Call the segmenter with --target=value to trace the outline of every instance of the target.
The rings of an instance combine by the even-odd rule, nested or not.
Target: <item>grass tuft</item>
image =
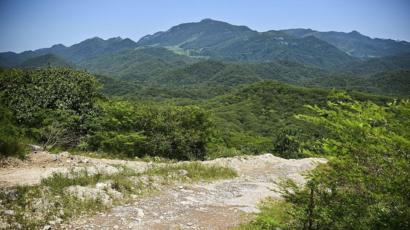
[[[215,166],[210,166],[202,164],[198,162],[188,162],[184,163],[174,164],[169,164],[158,166],[148,169],[145,173],[148,175],[156,175],[169,178],[185,181],[195,182],[198,181],[207,181],[232,178],[237,176],[236,171],[232,169],[227,167]]]
[[[260,203],[259,208],[261,212],[256,215],[255,219],[248,223],[244,224],[237,228],[237,230],[260,230],[281,229],[287,229],[286,224],[290,218],[288,211],[290,208],[289,204],[282,200],[268,199]]]

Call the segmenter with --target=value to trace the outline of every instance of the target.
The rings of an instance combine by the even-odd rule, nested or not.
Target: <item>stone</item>
[[[37,145],[31,144],[27,145],[29,146],[31,150],[35,152],[39,151],[43,151],[43,147]]]
[[[183,169],[182,169],[178,171],[178,173],[180,176],[184,176],[188,175],[188,171]]]
[[[60,209],[59,211],[59,215],[62,216],[64,216],[65,212],[64,214],[64,210]]]
[[[15,215],[15,211],[13,210],[6,210],[2,213],[4,213],[4,215],[14,216]]]
[[[81,158],[80,163],[85,163],[85,164],[89,163],[89,159],[82,159]]]
[[[87,187],[76,185],[78,186],[71,186],[67,188],[66,188],[65,192],[70,195],[77,197],[77,198],[82,200],[91,199],[93,200],[100,199],[104,205],[108,205],[108,206],[112,204],[112,201],[109,195],[107,195],[105,191],[100,189]]]
[[[63,219],[59,218],[58,217],[55,221],[56,224],[61,224],[63,221]]]
[[[106,189],[112,186],[110,185],[112,184],[107,183],[104,183],[101,182],[97,183],[95,187],[98,189]]]
[[[122,193],[110,188],[110,189],[107,190],[107,192],[110,196],[112,198],[116,200],[123,199],[123,195]]]
[[[142,209],[138,208],[136,208],[137,213],[137,217],[139,218],[143,218],[144,217],[144,213]]]
[[[70,157],[70,153],[66,151],[62,151],[64,152],[61,152],[57,155],[61,158],[64,158],[62,157],[66,158]]]

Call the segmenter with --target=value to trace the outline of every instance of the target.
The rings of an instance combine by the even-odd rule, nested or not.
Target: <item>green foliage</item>
[[[289,224],[292,228],[315,229],[408,229],[410,225],[409,179],[410,166],[409,162],[410,142],[409,120],[410,116],[410,105],[408,101],[393,102],[386,106],[381,106],[369,101],[359,102],[344,94],[336,94],[327,104],[327,108],[316,106],[307,106],[317,115],[297,115],[298,118],[327,128],[332,133],[314,144],[314,149],[306,150],[307,154],[326,155],[330,160],[328,164],[319,168],[313,172],[306,187],[300,188],[290,182],[284,187],[285,198],[292,206],[292,220]]]
[[[212,123],[208,114],[203,110],[195,106],[185,106],[181,107],[168,105],[158,106],[151,104],[150,105],[138,104],[122,101],[112,101],[101,104],[102,111],[100,116],[93,121],[92,128],[92,132],[86,139],[84,144],[86,149],[104,151],[141,157],[145,155],[158,156],[169,158],[184,160],[191,159],[204,159],[206,152],[206,148],[212,134]]]
[[[17,124],[27,130],[26,134],[36,139],[41,142],[48,142],[43,134],[50,135],[50,128],[57,126],[61,129],[66,131],[69,136],[61,137],[58,139],[71,139],[66,143],[59,144],[74,144],[78,142],[79,136],[87,132],[86,121],[96,115],[96,109],[94,105],[99,95],[97,91],[98,85],[94,77],[86,72],[75,71],[68,69],[60,69],[48,68],[28,71],[24,71],[16,69],[6,70],[0,71],[0,80],[1,100],[12,112]]]
[[[59,67],[72,67],[72,64],[57,56],[52,54],[47,54],[31,58],[24,61],[20,66],[22,68],[29,68],[27,69],[36,68],[40,68]]]
[[[376,74],[362,76],[352,75],[339,76],[335,76],[331,78],[327,77],[319,77],[307,80],[304,84],[307,86],[320,87],[333,88],[337,88],[341,89],[372,93],[384,95],[388,95],[409,96],[410,94],[410,71],[406,70],[398,70],[394,71],[381,72]]]
[[[291,208],[289,204],[282,200],[268,199],[259,204],[260,213],[249,223],[240,226],[237,230],[265,230],[278,229],[282,229],[286,228],[286,224],[289,220],[290,216],[288,215],[287,210]]]
[[[308,139],[307,137],[303,137],[303,131],[300,129],[289,129],[285,128],[281,130],[279,130],[275,140],[274,141],[274,146],[273,150],[275,154],[283,158],[291,159],[300,158],[304,155],[300,152],[301,143],[302,141]]]
[[[0,158],[10,156],[16,156],[20,158],[23,158],[26,152],[25,144],[24,143],[22,131],[16,126],[16,122],[13,118],[13,116],[10,110],[0,104]]]
[[[230,60],[256,61],[279,60],[285,60],[294,61],[323,68],[331,68],[356,59],[339,50],[335,47],[325,42],[314,37],[299,38],[291,36],[279,31],[269,31],[261,33],[252,30],[244,26],[237,26],[222,22],[209,19],[205,19],[197,23],[187,23],[176,26],[165,32],[151,36],[146,36],[137,43],[138,45],[172,47],[177,50],[182,49],[191,56],[216,58]]]
[[[353,31],[349,33],[341,32],[336,32],[332,31],[328,32],[322,32],[316,31],[309,29],[291,29],[287,30],[283,30],[284,33],[300,38],[304,37],[313,36],[324,41],[325,41],[350,55],[361,58],[368,58],[375,57],[388,56],[406,53],[410,52],[410,44],[407,42],[399,42],[389,39],[373,39],[364,35],[363,35],[356,31]]]
[[[212,165],[205,165],[199,162],[183,162],[185,163],[167,164],[162,166],[158,166],[148,169],[144,174],[151,175],[157,175],[161,176],[165,178],[171,178],[172,180],[176,180],[192,182],[203,181],[209,181],[221,179],[226,179],[236,177],[237,175],[236,171],[230,168]],[[181,175],[182,170],[186,170],[186,175]]]
[[[298,136],[309,136],[313,138],[321,133],[319,128],[300,121],[294,118],[295,114],[309,112],[303,105],[306,104],[324,104],[329,91],[325,90],[311,89],[296,87],[273,81],[266,81],[242,87],[225,95],[212,99],[203,106],[215,113],[217,130],[219,139],[214,141],[218,141],[229,148],[234,148],[240,151],[248,154],[274,151],[278,142],[282,141],[278,136],[283,129],[298,129]]]
[[[158,76],[162,73],[172,69],[186,65],[195,61],[187,57],[175,54],[163,48],[141,48],[139,49],[131,49],[122,51],[115,54],[100,55],[93,58],[82,61],[79,65],[81,68],[85,68],[94,73],[105,75],[124,80],[146,81],[153,77]]]
[[[27,124],[36,124],[41,123],[43,119],[48,115],[44,114],[52,110],[56,113],[63,111],[69,114],[61,114],[62,116],[71,115],[77,115],[81,116],[91,112],[93,108],[93,104],[98,96],[97,89],[97,83],[93,77],[85,72],[79,72],[68,69],[58,69],[50,68],[28,71],[23,71],[15,69],[2,71],[0,81],[0,89],[3,93],[3,99],[8,107],[11,108],[19,122]]]

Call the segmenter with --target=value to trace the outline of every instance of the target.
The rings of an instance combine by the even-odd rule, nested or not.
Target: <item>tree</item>
[[[208,113],[196,106],[175,106],[169,105],[139,104],[122,101],[110,101],[105,103],[101,103],[101,115],[92,120],[91,132],[83,141],[83,146],[89,150],[110,152],[113,153],[125,154],[131,157],[148,155],[164,157],[183,160],[194,159],[204,159],[209,141],[212,134],[212,130],[213,124]]]
[[[410,229],[410,163],[409,159],[410,145],[410,101],[394,102],[382,107],[371,102],[357,102],[344,93],[339,93],[330,98],[325,109],[317,106],[307,106],[317,115],[298,115],[296,118],[326,127],[329,131],[330,135],[313,143],[314,147],[306,151],[306,154],[313,155],[328,156],[329,161],[327,165],[322,165],[311,173],[310,179],[304,188],[299,188],[288,181],[283,187],[284,198],[292,204],[291,214],[294,218],[290,224],[291,228],[310,229]]]
[[[0,101],[12,112],[18,126],[22,129],[26,130],[25,134],[30,138],[38,140],[45,143],[55,142],[73,145],[77,144],[81,136],[88,132],[87,121],[91,118],[97,115],[97,109],[95,103],[100,96],[98,92],[98,84],[94,77],[86,72],[80,71],[76,71],[66,68],[48,68],[25,71],[16,69],[6,70],[0,70]],[[57,129],[59,134],[55,137]],[[62,137],[60,131],[65,133]]]

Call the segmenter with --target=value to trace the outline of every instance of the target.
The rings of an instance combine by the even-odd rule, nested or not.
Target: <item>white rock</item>
[[[82,159],[81,158],[80,163],[87,163],[85,164],[89,163],[89,159]]]
[[[178,174],[181,176],[185,176],[189,173],[187,172],[189,171],[182,169],[178,171]]]
[[[144,217],[144,213],[142,209],[138,208],[136,208],[137,213],[137,217],[139,218],[143,218]]]
[[[61,158],[64,158],[62,157],[67,158],[70,156],[70,153],[66,151],[62,151],[64,152],[59,153],[57,156]]]
[[[2,213],[4,213],[4,215],[14,216],[15,215],[15,211],[13,210],[6,210]]]
[[[112,198],[116,200],[121,199],[123,198],[123,194],[120,192],[113,189],[108,189],[107,192],[110,196]]]
[[[105,189],[111,186],[110,184],[106,183],[98,182],[100,183],[98,183],[94,186],[98,189]]]
[[[109,195],[107,195],[105,191],[100,189],[87,187],[76,185],[78,186],[71,186],[67,188],[66,188],[65,192],[70,195],[77,197],[77,198],[82,200],[91,199],[93,200],[100,199],[104,205],[111,205],[112,201]]]
[[[60,218],[58,218],[55,220],[56,224],[60,224],[64,221]]]
[[[37,145],[31,144],[27,145],[30,147],[32,151],[43,151],[43,147]]]

